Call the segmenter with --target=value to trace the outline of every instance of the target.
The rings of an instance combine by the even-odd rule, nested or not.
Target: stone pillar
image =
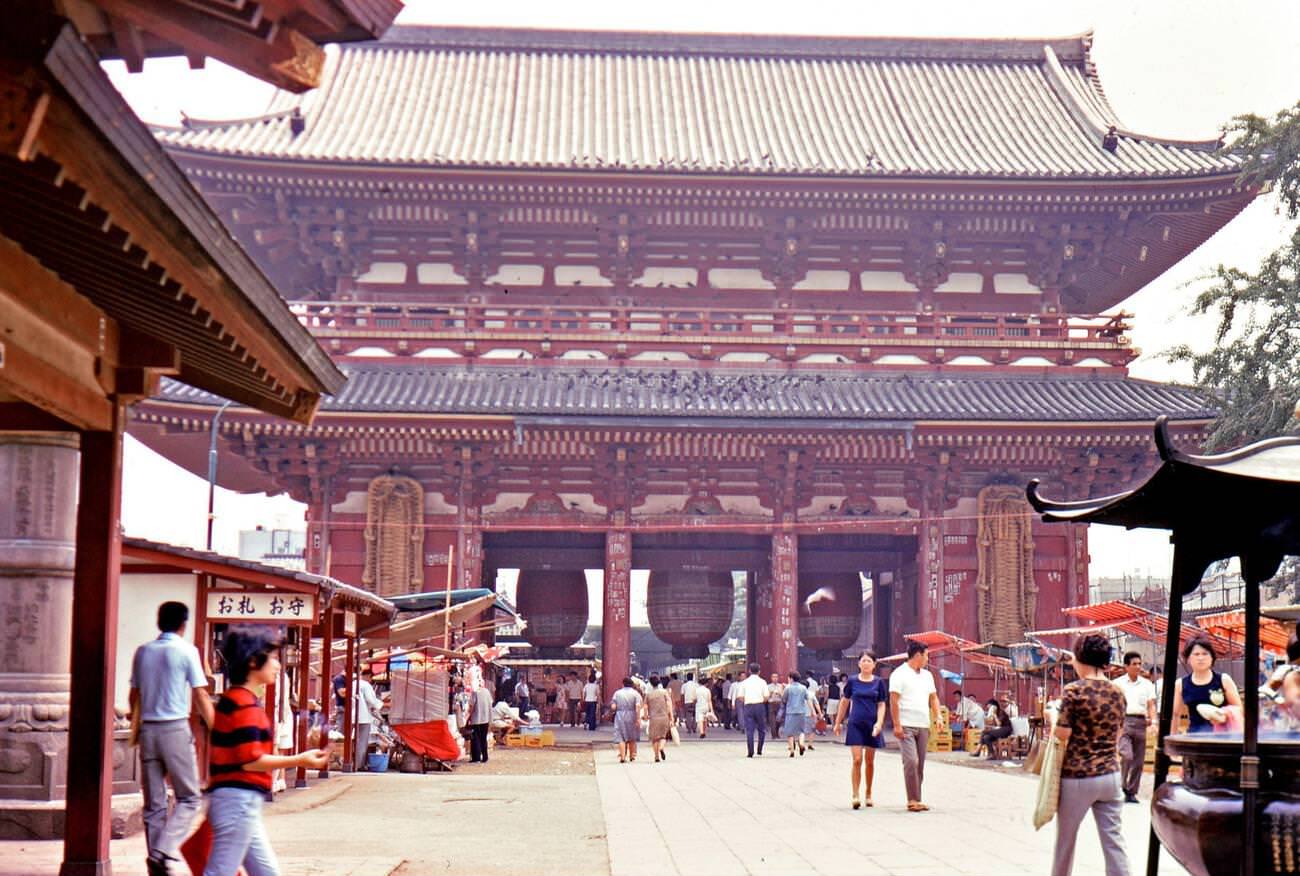
[[[630,600],[631,534],[625,530],[611,530],[606,533],[606,550],[603,589],[602,637],[602,683],[603,703],[608,703],[630,670]]]
[[[792,532],[778,532],[773,534],[771,552],[771,604],[770,655],[769,662],[762,664],[765,675],[775,672],[783,676],[796,668],[798,640],[798,617],[796,607],[798,595],[798,536]]]
[[[0,802],[0,839],[49,838],[63,833],[63,809],[25,805],[17,801],[50,802],[64,798],[66,789],[71,652],[71,627],[79,458],[76,433],[0,432],[0,625]]]

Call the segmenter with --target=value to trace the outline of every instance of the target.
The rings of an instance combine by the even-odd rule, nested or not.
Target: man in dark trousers
[[[180,845],[187,836],[200,810],[201,797],[195,748],[189,718],[195,710],[209,728],[214,722],[214,708],[206,690],[207,684],[197,649],[184,639],[189,613],[188,606],[178,602],[165,602],[158,608],[157,623],[161,635],[136,649],[132,663],[129,700],[133,713],[139,713],[139,744],[149,876],[168,876],[167,861],[180,861]],[[170,779],[176,803],[169,816],[166,779]]]
[[[486,686],[482,686],[471,694],[469,713],[470,741],[470,752],[471,762],[487,763],[488,759],[488,748],[487,743],[489,726],[493,704],[491,693]]]

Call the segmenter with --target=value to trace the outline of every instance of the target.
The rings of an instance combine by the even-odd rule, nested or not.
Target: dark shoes
[[[169,871],[166,863],[164,859],[150,857],[146,859],[146,868],[148,876],[169,876]]]
[[[1138,803],[1140,802],[1137,796],[1133,794],[1125,793],[1125,803]]]

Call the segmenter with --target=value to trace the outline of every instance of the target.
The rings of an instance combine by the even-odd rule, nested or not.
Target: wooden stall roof
[[[387,621],[392,618],[396,610],[392,603],[374,594],[330,577],[228,556],[208,551],[173,545],[127,536],[122,539],[123,573],[130,573],[133,567],[147,567],[154,571],[161,567],[171,567],[179,571],[209,574],[227,580],[314,593],[319,595],[322,607],[350,610]]]
[[[62,6],[101,57],[123,59],[130,71],[139,72],[148,57],[185,55],[193,66],[201,66],[205,57],[212,57],[292,92],[299,92],[318,86],[324,58],[322,43],[373,39],[385,32],[404,4],[399,0],[63,0]]]
[[[1234,610],[1199,616],[1195,619],[1198,626],[1216,636],[1238,643],[1244,642],[1245,630],[1245,609]],[[1275,654],[1284,655],[1295,626],[1273,617],[1263,616],[1259,619],[1260,647]]]
[[[376,630],[362,640],[362,647],[414,647],[443,636],[445,630],[449,629],[454,633],[459,625],[474,618],[483,611],[492,609],[496,604],[496,595],[488,594],[444,609],[432,611],[394,622],[385,630]]]
[[[0,81],[9,97],[4,108],[6,126],[0,141],[0,235],[6,252],[0,286],[35,313],[47,332],[67,335],[54,343],[22,348],[23,338],[14,338],[6,365],[6,388],[14,395],[82,428],[107,429],[110,398],[148,395],[159,374],[173,374],[186,383],[282,417],[309,422],[323,394],[338,392],[345,379],[116,91],[75,28],[59,18],[17,22],[18,31],[4,47]],[[131,385],[113,381],[131,365],[146,375]],[[87,361],[62,354],[65,344]]]

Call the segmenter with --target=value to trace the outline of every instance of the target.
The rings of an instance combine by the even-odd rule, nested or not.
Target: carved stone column
[[[49,808],[24,810],[16,801],[54,801],[65,797],[70,696],[71,627],[79,459],[78,438],[74,433],[0,432],[0,625],[0,799],[0,839],[56,835],[62,828],[62,810],[51,816]]]
[[[763,665],[763,671],[768,674],[775,672],[783,677],[796,668],[798,641],[798,616],[796,610],[798,587],[798,536],[792,532],[777,532],[772,535],[771,560],[771,593],[770,664]]]
[[[609,530],[606,534],[606,553],[604,573],[602,627],[602,703],[608,703],[630,670],[630,609],[631,535],[627,530]]]

